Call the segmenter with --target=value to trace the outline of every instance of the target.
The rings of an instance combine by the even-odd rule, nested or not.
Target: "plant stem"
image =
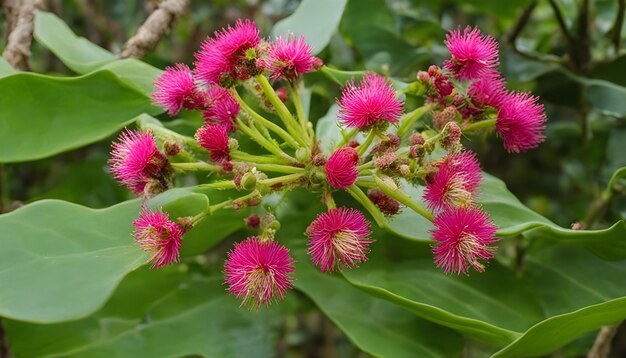
[[[354,184],[347,189],[349,194],[363,206],[372,216],[379,227],[383,228],[387,227],[384,217],[380,210],[374,205],[363,191],[357,186]]]
[[[323,200],[328,209],[331,209],[336,208],[336,204],[332,196],[332,193],[329,191],[325,191],[322,195]]]
[[[221,190],[232,189],[236,188],[234,181],[230,180],[226,181],[220,181],[211,183],[207,183],[198,185],[198,187],[202,188],[215,189]]]
[[[300,127],[287,108],[277,95],[268,80],[264,75],[257,75],[255,77],[267,98],[274,107],[278,115],[284,123],[289,133],[290,133],[295,137],[299,137],[306,142],[307,140],[306,132],[301,132]]]
[[[287,160],[279,158],[272,156],[261,156],[249,154],[245,152],[237,151],[231,151],[231,157],[236,160],[247,162],[251,162],[267,164],[289,164],[295,162],[292,160]]]
[[[264,148],[270,152],[276,155],[289,161],[296,162],[295,158],[292,157],[282,151],[278,145],[270,141],[264,137],[254,128],[249,127],[240,121],[237,123],[237,128],[247,135]]]
[[[252,166],[257,168],[258,170],[265,171],[281,173],[304,173],[306,169],[297,167],[285,165],[273,164],[252,163],[248,163]]]
[[[193,163],[171,163],[172,167],[176,170],[183,172],[190,171],[221,171],[221,168],[218,166],[209,164],[205,162],[195,162]]]
[[[289,86],[291,90],[292,96],[292,101],[294,105],[298,119],[304,132],[310,135],[312,133],[308,133],[309,129],[308,125],[309,121],[308,120],[308,116],[305,114],[298,88],[290,83],[289,82]]]
[[[468,125],[463,128],[463,133],[467,133],[479,131],[483,129],[490,129],[495,127],[497,119],[486,119],[488,120],[484,120],[474,123]]]
[[[432,222],[434,220],[434,216],[431,212],[424,208],[412,199],[403,193],[398,189],[394,189],[390,187],[385,183],[377,176],[374,176],[374,179],[379,188],[388,196],[398,201],[411,209],[418,214],[422,216]]]
[[[432,105],[426,105],[419,107],[412,111],[404,115],[400,120],[400,126],[396,134],[401,138],[405,136],[409,131],[417,120],[421,118],[426,113],[432,109]]]
[[[360,130],[357,128],[355,128],[350,131],[346,135],[345,132],[342,128],[342,139],[335,149],[341,148],[342,147],[346,145],[349,141],[353,139],[358,132]]]
[[[231,91],[232,96],[240,105],[244,110],[247,113],[258,123],[266,127],[275,133],[288,143],[292,148],[296,149],[303,145],[307,145],[299,137],[295,137],[295,138],[279,126],[260,115],[245,103],[238,93],[234,87]]]
[[[376,136],[375,130],[371,130],[366,139],[364,143],[360,145],[359,146],[357,150],[359,155],[360,156],[364,155]]]
[[[266,185],[271,186],[278,184],[285,184],[299,179],[303,177],[304,177],[304,173],[294,173],[296,174],[291,174],[283,176],[268,179],[260,180],[259,179],[259,183]]]

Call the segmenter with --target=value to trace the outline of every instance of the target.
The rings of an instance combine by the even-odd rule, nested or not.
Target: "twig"
[[[35,10],[42,8],[43,4],[42,0],[23,0],[19,9],[18,17],[12,30],[7,39],[7,44],[2,55],[16,70],[28,70],[28,59],[31,54],[30,49],[33,33],[33,25]]]
[[[608,358],[610,353],[612,341],[616,334],[620,325],[619,323],[611,326],[603,326],[600,330],[592,347],[587,356],[587,358]]]
[[[572,46],[575,44],[575,40],[569,31],[565,22],[562,14],[555,0],[549,0],[549,2],[552,8],[555,15],[560,28],[567,40],[569,45]]]
[[[515,47],[516,47],[515,43],[521,32],[525,28],[529,21],[534,10],[538,4],[538,0],[533,0],[529,5],[523,12],[516,23],[513,27],[510,32],[509,31],[505,37],[504,42]]]
[[[10,358],[11,356],[9,348],[7,343],[6,336],[4,328],[2,324],[2,320],[0,318],[0,358]]]
[[[12,31],[15,26],[19,14],[19,10],[21,2],[21,0],[2,0],[2,6],[5,16],[4,32],[5,36],[5,40],[8,40],[8,36]]]
[[[125,58],[139,58],[144,56],[147,52],[155,47],[163,35],[169,31],[177,19],[178,19],[188,6],[189,0],[165,0],[159,6],[147,19],[144,23],[138,30],[136,35],[131,38],[125,43],[124,48],[118,57]]]

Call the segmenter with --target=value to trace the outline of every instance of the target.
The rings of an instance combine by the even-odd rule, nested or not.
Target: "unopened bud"
[[[165,154],[168,156],[174,156],[181,152],[181,147],[178,143],[170,141],[165,141],[163,145],[164,145]]]
[[[238,141],[234,138],[229,138],[228,141],[228,145],[229,151],[236,151],[239,147]]]
[[[448,151],[456,151],[460,144],[461,130],[456,122],[449,122],[446,126],[443,131],[443,136],[441,140],[441,144],[444,149]]]
[[[409,138],[409,141],[411,145],[423,145],[425,142],[425,140],[421,134],[415,132],[411,134]]]
[[[194,224],[194,218],[189,216],[187,217],[181,217],[176,220],[176,223],[182,228],[184,232],[187,232],[193,228]]]
[[[279,99],[284,103],[285,103],[288,101],[289,97],[289,93],[287,88],[285,87],[278,87],[280,88],[276,89],[276,93]]]
[[[309,155],[308,149],[304,147],[301,147],[297,149],[295,155],[296,155],[296,159],[300,162],[304,162],[308,159]]]
[[[312,62],[314,70],[318,70],[324,65],[323,60],[319,59],[321,58],[313,57],[313,62]]]
[[[315,166],[324,166],[326,163],[327,159],[323,154],[319,153],[314,156],[312,161]]]
[[[244,189],[245,190],[251,190],[255,188],[257,182],[257,178],[255,174],[249,172],[244,174],[241,178],[240,183],[240,187]]]
[[[397,156],[395,152],[391,151],[389,151],[376,158],[375,157],[374,163],[376,167],[382,170],[390,168],[393,164],[397,158]]]
[[[409,165],[405,164],[404,164],[399,167],[400,173],[404,178],[410,174],[410,169]]]
[[[457,115],[457,112],[456,107],[452,106],[448,106],[442,111],[434,116],[434,123],[436,128],[438,129],[442,129],[446,124],[455,120]]]
[[[244,221],[245,225],[250,229],[255,229],[259,228],[261,220],[259,216],[256,214],[252,214],[245,218]]]
[[[348,142],[346,146],[349,147],[353,148],[357,148],[360,144],[359,142],[355,140],[352,140]]]
[[[411,157],[417,159],[421,158],[424,156],[425,152],[424,146],[420,144],[416,144],[416,145],[411,146],[409,150],[410,152]]]

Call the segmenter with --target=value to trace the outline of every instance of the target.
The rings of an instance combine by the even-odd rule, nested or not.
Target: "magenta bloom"
[[[494,236],[498,228],[488,219],[489,215],[476,208],[457,208],[443,213],[436,217],[434,221],[435,228],[432,232],[433,238],[437,243],[433,250],[436,266],[444,269],[445,273],[468,273],[470,266],[480,273],[486,268],[479,260],[487,260],[493,257],[493,248],[488,246],[498,240]]]
[[[171,116],[176,115],[182,108],[189,109],[196,109],[202,106],[204,101],[202,95],[196,88],[191,70],[185,64],[176,64],[175,67],[167,67],[164,73],[153,83],[156,89],[153,93],[153,97],[155,101],[166,109],[167,113]]]
[[[173,262],[179,262],[179,252],[184,231],[179,225],[171,221],[168,214],[160,211],[153,212],[144,207],[138,219],[133,222],[135,228],[134,235],[135,239],[143,250],[151,253],[152,255],[148,261],[153,261],[152,268],[162,267]]]
[[[319,215],[306,230],[306,235],[310,238],[308,251],[315,265],[319,266],[321,271],[326,272],[335,270],[340,264],[347,268],[356,267],[358,263],[367,261],[368,247],[373,240],[369,238],[371,234],[370,224],[361,212],[350,208],[333,208]]]
[[[208,37],[202,45],[200,50],[196,53],[195,72],[197,78],[209,84],[213,83],[228,87],[232,85],[233,80],[245,80],[256,74],[258,71],[256,67],[256,58],[259,54],[255,53],[255,58],[247,58],[245,53],[249,50],[257,51],[257,47],[261,42],[259,31],[254,21],[248,20],[237,20],[235,27],[228,26],[220,31],[215,32],[213,38]]]
[[[473,82],[468,89],[468,93],[474,104],[480,107],[487,106],[493,107],[498,109],[502,105],[508,94],[504,80],[500,76],[498,72],[494,70],[491,70],[486,72],[485,76]]]
[[[159,177],[163,176],[169,167],[169,162],[165,156],[157,148],[156,142],[151,133],[143,133],[139,131],[126,130],[121,133],[117,142],[112,143],[111,157],[108,162],[111,167],[110,170],[121,185],[125,185],[137,195],[142,194],[147,183],[154,177]]]
[[[210,151],[210,155],[211,159],[217,162],[230,161],[229,139],[227,131],[225,127],[221,125],[211,124],[206,124],[198,129],[195,136],[196,139],[201,146]]]
[[[445,43],[451,54],[452,58],[444,63],[444,67],[453,73],[459,79],[476,79],[481,77],[490,69],[497,67],[499,63],[498,56],[498,43],[494,38],[488,35],[483,35],[478,28],[471,29],[468,25],[463,32],[458,28],[448,33],[446,37]]]
[[[312,56],[312,47],[305,42],[304,37],[297,37],[290,35],[284,38],[279,36],[276,39],[275,43],[271,44],[267,52],[267,58],[263,61],[267,70],[270,72],[270,77],[276,79],[283,78],[289,81],[293,81],[300,75],[313,71],[319,60]]]
[[[538,98],[527,93],[510,93],[504,100],[499,112],[496,123],[496,130],[504,142],[505,149],[509,152],[519,153],[536,147],[546,139],[542,132],[545,130],[545,122],[547,118],[544,111],[544,106],[538,102]]]
[[[225,127],[228,132],[233,132],[236,127],[236,119],[241,107],[230,94],[227,89],[212,84],[207,91],[207,107],[203,113],[203,117],[208,123],[215,124],[219,124]]]
[[[325,165],[325,169],[328,181],[331,186],[336,189],[344,189],[352,185],[356,181],[358,174],[357,166],[359,159],[359,154],[353,147],[345,147],[339,149],[330,155]]]
[[[403,103],[396,96],[395,91],[387,79],[383,76],[371,73],[366,73],[358,86],[355,86],[354,81],[348,82],[343,90],[341,99],[337,102],[340,108],[339,114],[339,118],[347,127],[355,127],[362,129],[383,121],[393,123],[397,123],[403,111]]]
[[[294,260],[290,257],[288,249],[273,240],[263,241],[256,237],[249,237],[243,241],[235,244],[234,249],[228,253],[228,258],[225,262],[225,283],[229,286],[228,290],[238,298],[243,298],[242,306],[250,303],[256,308],[263,304],[267,306],[271,303],[284,298],[286,294],[286,290],[291,288],[293,279],[290,274],[294,271]]]
[[[472,205],[474,196],[477,192],[482,178],[480,166],[475,156],[475,154],[469,151],[447,156],[438,166],[439,170],[431,179],[427,181],[424,193],[424,198],[427,202],[429,208],[435,211],[449,210],[458,207],[466,207]]]

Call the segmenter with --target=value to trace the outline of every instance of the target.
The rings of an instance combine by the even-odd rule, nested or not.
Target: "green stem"
[[[221,171],[221,167],[203,162],[195,162],[193,163],[171,163],[171,165],[175,170],[183,172],[190,171]]]
[[[357,170],[360,171],[361,171],[372,168],[374,167],[374,163],[373,161],[369,161],[369,162],[363,164],[357,167]]]
[[[357,149],[359,156],[360,156],[364,155],[367,150],[372,143],[374,139],[376,136],[375,130],[371,130],[366,139],[364,143],[360,145]]]
[[[230,180],[226,181],[220,181],[211,183],[207,183],[198,185],[198,187],[202,188],[213,189],[223,190],[236,188],[234,181]]]
[[[463,133],[467,133],[479,131],[483,129],[490,129],[495,127],[497,119],[489,119],[485,120],[474,123],[468,125],[463,128]]]
[[[258,123],[264,126],[275,133],[288,143],[292,148],[296,149],[303,145],[307,144],[298,137],[295,138],[279,126],[260,115],[249,106],[245,103],[238,93],[234,87],[231,91],[233,97],[240,105],[244,110],[247,113]]]
[[[357,128],[355,128],[346,134],[343,133],[345,132],[342,128],[342,135],[343,137],[341,141],[337,146],[335,149],[341,148],[342,147],[346,145],[349,141],[353,139],[358,132],[360,130]]]
[[[267,179],[261,180],[258,182],[264,185],[272,186],[278,184],[285,184],[299,179],[304,176],[304,173],[294,173],[296,174],[291,174],[283,176]]]
[[[310,129],[308,125],[309,122],[308,117],[305,112],[303,107],[302,102],[298,88],[290,83],[289,82],[289,86],[292,94],[292,101],[294,105],[298,119],[304,132],[305,133],[310,136],[313,134],[309,132]]]
[[[264,171],[282,173],[294,173],[292,174],[300,173],[304,173],[306,169],[297,167],[285,165],[273,164],[251,163],[248,164],[255,167],[259,170]]]
[[[289,161],[296,162],[295,158],[292,157],[282,151],[278,145],[270,141],[261,135],[255,128],[249,127],[240,121],[239,121],[236,127],[264,148],[270,152],[276,155]]]
[[[398,189],[391,188],[385,183],[377,176],[374,176],[374,179],[379,188],[388,196],[394,199],[408,207],[418,214],[422,216],[432,222],[435,219],[432,213],[418,204],[414,200],[407,196]]]
[[[372,216],[376,222],[379,227],[384,228],[387,226],[383,215],[378,208],[374,205],[363,191],[356,185],[352,185],[347,189],[349,194],[361,204]]]
[[[278,115],[284,123],[290,133],[295,137],[299,137],[306,142],[307,137],[305,132],[301,132],[300,127],[287,108],[277,95],[266,77],[262,74],[255,77],[267,98],[274,107]]]
[[[400,126],[397,132],[397,134],[400,138],[404,137],[408,133],[415,123],[420,118],[429,111],[430,111],[433,105],[426,105],[419,107],[412,111],[404,115],[400,120]]]
[[[267,164],[289,164],[295,162],[292,160],[287,160],[273,156],[261,156],[249,154],[245,152],[237,151],[232,151],[230,156],[234,159],[239,161],[260,163]]]

